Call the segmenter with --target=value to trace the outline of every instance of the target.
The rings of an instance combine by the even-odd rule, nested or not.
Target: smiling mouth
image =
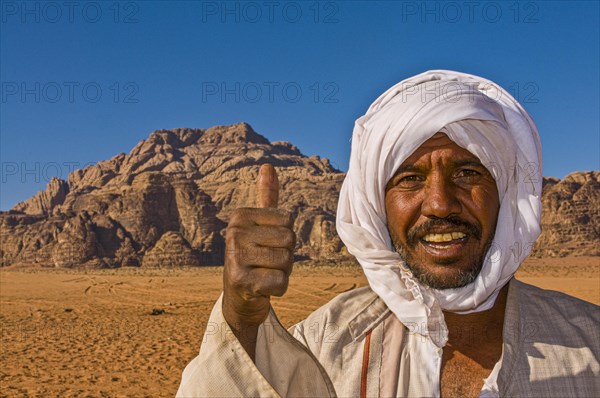
[[[447,243],[449,242],[463,240],[467,235],[462,232],[451,232],[447,233],[431,233],[423,236],[422,241],[429,243]]]
[[[461,254],[470,236],[463,232],[453,231],[454,232],[436,233],[429,233],[425,235],[419,240],[423,248],[429,253],[437,257],[449,258],[453,258]]]

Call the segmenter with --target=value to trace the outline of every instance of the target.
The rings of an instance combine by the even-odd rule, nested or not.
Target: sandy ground
[[[8,269],[0,270],[0,397],[40,396],[149,397],[174,396],[184,367],[197,353],[210,310],[221,291],[221,268],[197,268],[173,270],[122,269],[112,270],[70,270]],[[313,310],[342,292],[367,284],[361,270],[353,267],[314,267],[302,265],[295,269],[288,292],[284,298],[274,300],[274,306],[284,325],[290,325],[302,319]],[[517,275],[519,279],[546,288],[558,290],[600,305],[600,258],[583,258],[529,260]]]

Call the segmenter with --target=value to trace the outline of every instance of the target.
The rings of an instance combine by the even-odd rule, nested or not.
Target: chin
[[[430,262],[423,261],[425,258],[417,256],[422,261],[415,261],[414,257],[410,253],[394,242],[395,249],[405,263],[407,268],[412,272],[414,278],[422,284],[436,290],[442,290],[455,289],[467,286],[475,281],[480,273],[484,262],[484,257],[467,260],[466,258],[461,265],[460,258],[430,258]]]
[[[432,283],[426,285],[434,289],[439,290],[445,290],[462,288],[471,284],[477,279],[478,274],[474,275],[465,275],[460,277],[460,278],[449,281],[448,279],[444,279],[440,280],[430,281]],[[417,280],[421,281],[420,279]]]
[[[480,273],[482,266],[482,262],[473,263],[463,269],[456,269],[457,266],[445,265],[438,263],[434,265],[430,264],[425,265],[413,261],[409,258],[403,258],[407,266],[413,275],[420,283],[433,289],[439,290],[456,289],[466,286],[474,282]]]

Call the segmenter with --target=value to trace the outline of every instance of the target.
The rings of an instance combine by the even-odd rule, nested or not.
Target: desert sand
[[[127,268],[107,270],[29,269],[0,269],[0,322],[1,326],[0,355],[0,397],[50,396],[139,397],[174,396],[184,367],[197,354],[210,311],[221,290],[222,267],[180,269],[151,269]],[[366,285],[366,280],[359,268],[352,266],[315,266],[300,264],[294,271],[287,294],[282,299],[274,299],[274,307],[283,324],[288,326],[302,319],[312,311],[342,292]],[[573,258],[528,260],[517,275],[518,279],[549,289],[561,291],[600,305],[600,257],[574,257]]]

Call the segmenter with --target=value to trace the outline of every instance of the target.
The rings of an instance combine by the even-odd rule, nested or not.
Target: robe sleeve
[[[256,351],[256,364],[252,361],[225,320],[222,311],[222,294],[213,308],[203,339],[199,355],[190,362],[184,370],[177,397],[282,397],[335,397],[335,390],[324,368],[307,348],[292,336],[281,324],[272,309],[266,320],[259,327]]]

